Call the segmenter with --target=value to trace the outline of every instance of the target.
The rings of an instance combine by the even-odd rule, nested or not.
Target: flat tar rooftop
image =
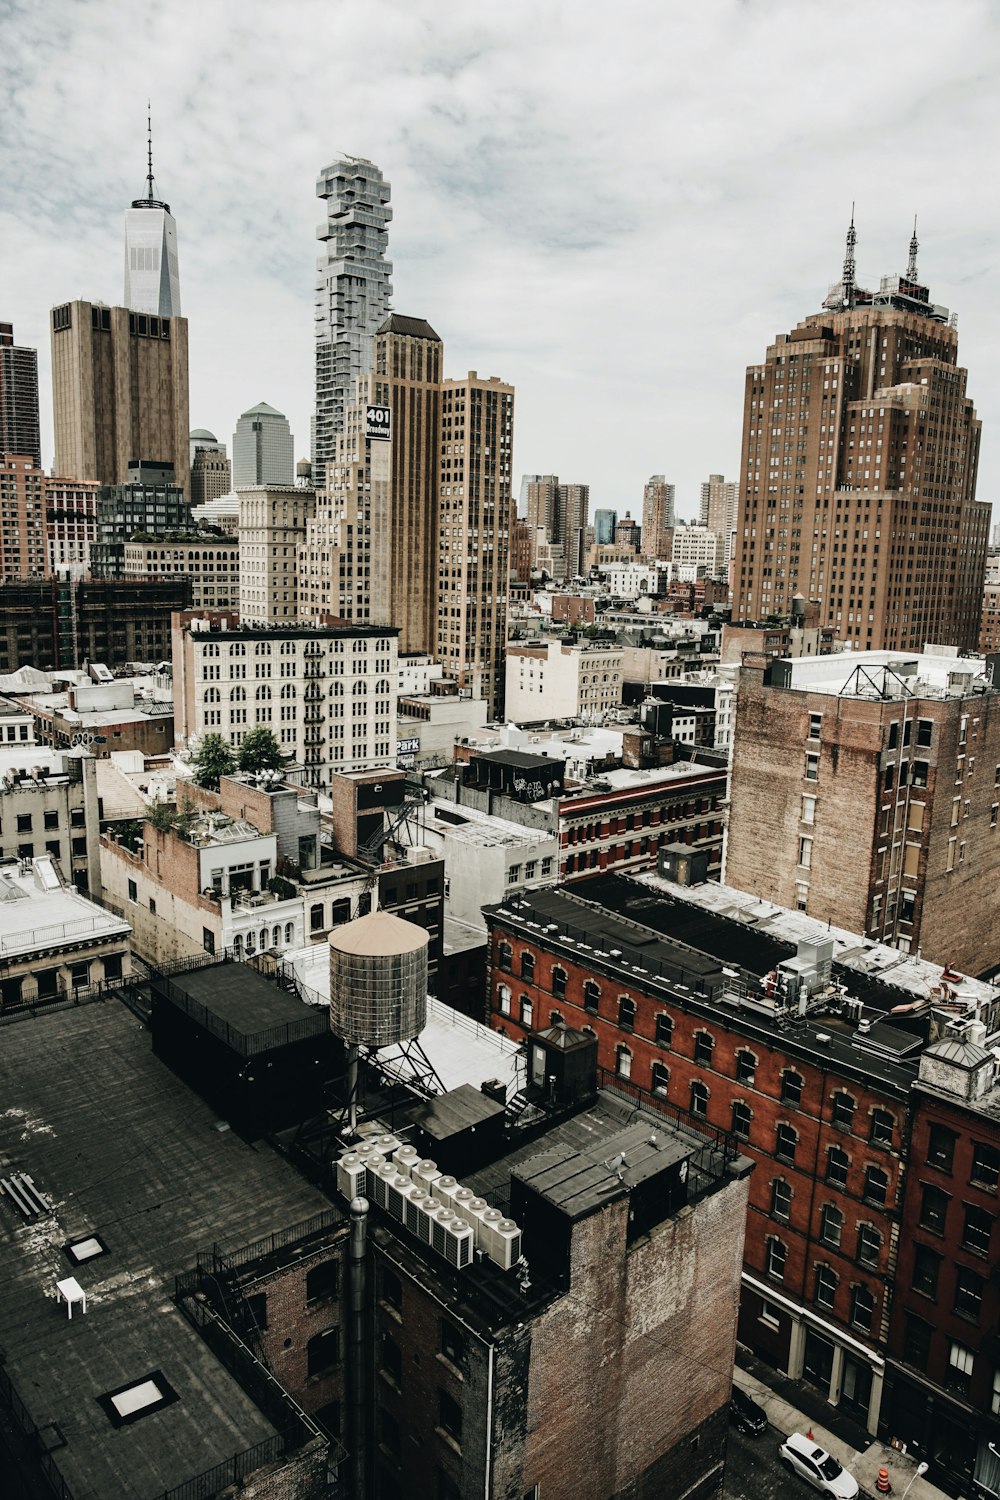
[[[23,867],[18,863],[0,865],[0,954],[7,958],[30,955],[42,948],[62,949],[110,938],[125,938],[131,931],[129,924],[83,896],[72,887],[62,885],[49,855],[35,859]]]
[[[171,1301],[175,1275],[193,1267],[198,1251],[217,1241],[232,1249],[328,1210],[330,1204],[267,1147],[246,1145],[151,1054],[149,1034],[124,1006],[112,999],[9,1024],[0,1030],[0,1177],[26,1172],[53,1210],[28,1223],[8,1196],[0,1194],[0,1343],[6,1354],[5,1372],[44,1440],[50,1461],[76,1500],[148,1500],[275,1434],[274,1429]],[[156,1373],[177,1393],[173,1403],[116,1427],[98,1399]],[[89,1299],[86,1315],[57,1298],[56,1283],[74,1275]],[[107,1249],[81,1264],[73,1264],[64,1246],[96,1236]]]
[[[785,684],[794,690],[839,696],[880,698],[928,697],[937,698],[969,695],[975,686],[980,693],[992,686],[987,676],[988,664],[984,657],[960,657],[954,649],[925,646],[923,653],[892,650],[836,653],[832,655],[781,659],[780,664]]]

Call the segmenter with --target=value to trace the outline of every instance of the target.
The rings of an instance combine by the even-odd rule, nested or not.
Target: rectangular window
[[[785,1221],[789,1220],[792,1195],[791,1185],[781,1178],[772,1180],[771,1216],[777,1219]]]
[[[799,841],[799,848],[798,863],[801,868],[807,869],[811,868],[811,864],[813,840],[809,837],[802,837]]]
[[[919,1222],[921,1226],[936,1233],[944,1235],[947,1211],[950,1200],[948,1195],[930,1184],[923,1187]]]
[[[802,795],[801,820],[804,824],[811,825],[815,824],[815,812],[817,800],[815,796]]]
[[[837,1276],[829,1266],[818,1266],[816,1274],[816,1302],[820,1306],[830,1310],[834,1307],[837,1282]]]
[[[795,1130],[788,1124],[778,1124],[776,1132],[776,1155],[778,1159],[794,1163],[798,1138]]]
[[[462,1438],[462,1410],[456,1401],[445,1391],[439,1389],[439,1428],[460,1447]]]
[[[805,758],[804,779],[811,781],[818,781],[819,758],[819,754],[810,752],[806,754]]]
[[[979,1322],[984,1286],[984,1280],[972,1271],[959,1267],[956,1271],[954,1309],[957,1314],[973,1322]]]
[[[931,1123],[929,1129],[928,1146],[926,1162],[944,1172],[950,1173],[952,1169],[955,1143],[957,1138],[956,1133],[947,1127],[936,1123]]]
[[[945,1382],[947,1387],[966,1394],[970,1386],[974,1360],[974,1352],[957,1342],[951,1341],[949,1348],[949,1359]]]
[[[994,1217],[992,1213],[973,1205],[965,1205],[962,1240],[963,1247],[975,1254],[985,1257],[989,1257],[991,1234]]]
[[[983,1143],[973,1143],[973,1161],[970,1176],[971,1182],[990,1190],[996,1190],[1000,1179],[1000,1152],[993,1146]]]
[[[783,1279],[787,1255],[787,1249],[781,1241],[774,1239],[769,1239],[767,1243],[767,1273],[771,1278],[779,1281]]]
[[[702,1065],[711,1065],[714,1048],[714,1039],[708,1032],[698,1031],[695,1036],[694,1061]]]
[[[781,1076],[781,1101],[786,1103],[797,1104],[801,1103],[802,1085],[803,1081],[800,1075],[790,1070],[785,1070]]]
[[[929,1357],[933,1328],[922,1319],[911,1315],[907,1317],[903,1356],[905,1362],[915,1369],[922,1371],[926,1370]]]
[[[137,884],[134,880],[129,879],[127,884],[128,894],[128,898],[130,902],[137,903],[138,896],[137,889]]]
[[[822,713],[810,713],[809,718],[809,739],[816,739],[820,738],[822,717]]]
[[[913,1290],[932,1299],[936,1298],[941,1256],[928,1246],[917,1244],[914,1250],[914,1266],[911,1284]]]
[[[461,1367],[464,1363],[466,1348],[466,1339],[465,1334],[446,1318],[441,1320],[441,1339],[440,1352],[449,1362],[457,1367]]]

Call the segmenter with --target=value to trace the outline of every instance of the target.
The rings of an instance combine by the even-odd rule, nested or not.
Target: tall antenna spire
[[[169,213],[169,204],[157,199],[153,171],[151,115],[151,102],[147,100],[147,163],[146,192],[144,196],[139,199],[132,201],[132,208],[145,208],[162,209]]]
[[[907,280],[914,284],[917,280],[917,256],[919,248],[919,244],[916,231],[917,220],[915,215],[913,233],[909,246],[909,259],[907,269]]]
[[[151,113],[151,101],[147,100],[147,152],[148,162],[147,183],[148,187],[147,198],[151,205],[154,201],[154,184],[152,158]]]
[[[852,309],[855,304],[855,256],[856,234],[854,222],[854,215],[855,205],[852,201],[852,209],[850,225],[846,237],[846,247],[843,271],[843,291],[845,307]]]

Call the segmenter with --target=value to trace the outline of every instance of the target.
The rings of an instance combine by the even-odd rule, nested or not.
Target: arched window
[[[668,1096],[669,1078],[669,1070],[665,1065],[655,1061],[652,1065],[652,1090],[655,1095],[664,1098]]]
[[[833,1093],[832,1108],[832,1120],[834,1124],[849,1131],[853,1123],[855,1104],[853,1098],[845,1092],[840,1091]]]
[[[281,945],[281,925],[274,925],[272,932],[272,946],[276,948]]]
[[[207,704],[218,704],[221,700],[220,690],[216,687],[207,687],[204,692],[204,702]]]
[[[510,972],[512,967],[512,948],[510,944],[502,941],[498,946],[498,967],[506,972]]]
[[[618,1003],[618,1022],[619,1026],[630,1031],[634,1029],[636,1013],[636,1002],[627,996],[620,996]]]
[[[498,988],[498,1001],[500,1013],[505,1016],[510,1016],[511,1012],[511,1007],[512,991],[507,985],[501,984]]]
[[[690,1088],[690,1108],[692,1115],[702,1118],[706,1118],[709,1096],[708,1086],[699,1081],[693,1081]]]
[[[241,703],[246,701],[246,690],[241,686],[236,686],[231,690],[230,699],[231,703]]]
[[[785,1221],[789,1220],[792,1195],[792,1189],[789,1183],[783,1178],[774,1178],[771,1183],[771,1216],[777,1219]]]
[[[785,1123],[779,1123],[776,1129],[776,1140],[775,1153],[778,1159],[792,1163],[795,1159],[796,1150],[798,1142],[798,1132],[791,1126]]]
[[[280,696],[282,700],[294,700],[296,696],[296,688],[294,684],[290,683],[285,683],[281,689]]]
[[[857,1234],[857,1259],[859,1264],[868,1267],[877,1267],[879,1261],[882,1245],[882,1236],[875,1226],[863,1223],[858,1225]]]
[[[787,1248],[782,1241],[774,1237],[769,1237],[766,1242],[767,1264],[766,1268],[767,1274],[772,1280],[783,1281],[785,1265],[787,1257]]]
[[[847,1182],[850,1159],[844,1151],[836,1147],[829,1147],[827,1153],[826,1181],[831,1185],[838,1187],[845,1187]]]
[[[744,1140],[749,1139],[752,1112],[748,1104],[743,1101],[735,1101],[732,1106],[732,1133],[737,1137]]]
[[[864,1197],[869,1202],[881,1205],[886,1203],[889,1184],[888,1174],[880,1167],[873,1165],[867,1165],[865,1174]]]
[[[565,1024],[565,1019],[562,1013],[557,1010],[551,1010],[549,1016],[549,1026],[552,1027]]]
[[[520,995],[520,1020],[522,1025],[529,1030],[533,1024],[533,1004],[530,998],[526,995]]]
[[[714,1037],[707,1031],[700,1030],[695,1033],[694,1058],[695,1062],[703,1065],[710,1066],[712,1062],[715,1043]]]
[[[829,1309],[834,1308],[838,1281],[837,1275],[829,1265],[821,1264],[816,1267],[815,1299],[817,1304],[822,1307]]]
[[[567,972],[559,965],[553,967],[552,972],[552,993],[554,997],[559,998],[565,997],[567,984]]]
[[[781,1073],[781,1103],[800,1104],[803,1082],[802,1076],[793,1070],[787,1069]]]
[[[291,921],[285,924],[285,941],[286,945],[291,944],[294,938],[294,925]]]
[[[599,1010],[600,992],[600,987],[594,980],[587,980],[584,985],[584,1008],[589,1011],[595,1013]]]
[[[630,1049],[624,1044],[619,1044],[616,1049],[616,1071],[619,1076],[626,1079],[630,1078],[633,1055]]]
[[[833,1204],[824,1204],[821,1210],[820,1223],[820,1239],[823,1243],[835,1248],[840,1248],[844,1219],[844,1214]]]
[[[526,951],[522,951],[520,958],[520,973],[522,978],[530,982],[534,982],[535,964],[535,960],[534,955]]]
[[[851,1325],[866,1333],[870,1333],[872,1325],[874,1308],[874,1298],[867,1287],[858,1285],[852,1289],[851,1306]]]
[[[672,1042],[674,1023],[672,1017],[666,1013],[659,1013],[655,1019],[655,1040],[661,1047],[670,1047]]]
[[[265,683],[256,689],[255,697],[257,702],[264,701],[271,702],[272,695],[270,687]]]
[[[243,939],[241,934],[235,934],[233,940],[233,951],[235,959],[240,960],[243,955]]]

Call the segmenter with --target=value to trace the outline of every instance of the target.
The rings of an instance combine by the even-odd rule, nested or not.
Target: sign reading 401
[[[366,409],[366,438],[373,440],[389,440],[391,436],[391,411],[388,406],[374,405],[368,405]]]

